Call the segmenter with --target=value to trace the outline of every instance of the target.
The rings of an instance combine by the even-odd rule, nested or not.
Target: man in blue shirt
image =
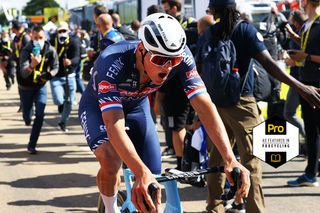
[[[96,156],[101,166],[97,176],[97,183],[107,212],[120,212],[116,206],[117,186],[120,180],[119,173],[122,161],[131,169],[135,176],[136,180],[131,191],[132,201],[138,211],[147,212],[146,207],[142,201],[144,198],[151,209],[160,212],[161,192],[159,185],[156,204],[154,204],[146,191],[149,184],[156,181],[151,173],[159,174],[161,170],[161,161],[159,141],[151,115],[147,95],[155,91],[169,79],[176,75],[178,75],[184,91],[205,127],[208,133],[220,151],[225,163],[225,171],[230,181],[232,181],[230,173],[235,166],[241,169],[242,185],[239,191],[241,198],[246,196],[250,186],[248,171],[235,159],[222,122],[216,110],[196,69],[194,60],[190,51],[186,46],[186,36],[178,21],[168,14],[157,13],[149,16],[143,21],[139,33],[140,41],[120,42],[110,46],[101,53],[95,63],[90,81],[81,99],[79,107],[79,118],[89,146]]]
[[[100,45],[101,50],[103,50],[107,47],[117,42],[125,40],[124,39],[124,37],[118,31],[113,28],[113,24],[112,17],[108,14],[102,14],[96,18],[96,24],[98,29],[100,33],[99,45]]]
[[[229,136],[234,137],[240,154],[241,161],[251,173],[251,186],[246,207],[247,212],[252,213],[261,213],[265,212],[264,200],[262,190],[262,171],[259,159],[253,156],[252,139],[252,128],[261,123],[256,101],[253,96],[254,74],[252,69],[249,65],[252,58],[256,59],[272,76],[296,89],[299,94],[313,107],[320,107],[320,100],[319,89],[312,86],[308,86],[301,83],[279,68],[277,64],[271,57],[264,44],[262,35],[250,24],[246,22],[242,22],[234,29],[239,19],[240,15],[236,9],[236,4],[234,0],[210,0],[209,8],[214,16],[215,20],[220,19],[220,22],[212,26],[208,31],[210,35],[217,39],[227,39],[231,37],[236,49],[237,55],[237,64],[240,76],[244,78],[247,72],[249,72],[241,96],[240,101],[233,106],[229,107],[219,107],[218,111],[226,127],[230,132]],[[209,195],[207,209],[210,212],[224,212],[223,202],[220,198],[224,185],[224,179],[221,174],[210,174],[207,181],[209,190]],[[210,156],[209,166],[213,166],[220,165],[222,161],[217,149],[212,149]],[[238,205],[235,202],[233,208],[237,209]]]

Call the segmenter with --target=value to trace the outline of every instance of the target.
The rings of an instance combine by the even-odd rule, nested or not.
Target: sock
[[[100,192],[101,197],[102,197],[105,208],[105,213],[120,213],[120,211],[118,207],[117,206],[117,192],[114,196],[110,197],[106,196],[101,193]]]
[[[181,170],[181,165],[182,157],[177,157],[177,170]]]

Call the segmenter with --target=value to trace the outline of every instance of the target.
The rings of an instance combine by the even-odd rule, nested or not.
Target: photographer
[[[35,119],[32,128],[28,146],[27,149],[30,154],[36,154],[37,152],[36,147],[44,119],[44,112],[47,101],[47,91],[46,82],[52,78],[58,71],[58,57],[56,52],[53,47],[51,47],[49,43],[45,41],[45,34],[43,29],[39,25],[32,30],[32,39],[22,50],[20,56],[20,73],[21,79],[19,86],[23,108],[23,118],[27,127],[31,124],[33,109],[33,102],[35,105]]]
[[[50,82],[52,94],[53,101],[55,105],[58,105],[58,110],[61,115],[61,117],[57,127],[63,132],[67,132],[66,123],[69,118],[75,100],[76,86],[75,70],[79,66],[80,60],[80,45],[81,47],[80,39],[76,36],[71,36],[69,28],[68,23],[61,21],[57,28],[57,34],[54,35],[50,41],[51,45],[55,47],[59,58],[59,70],[57,74]]]

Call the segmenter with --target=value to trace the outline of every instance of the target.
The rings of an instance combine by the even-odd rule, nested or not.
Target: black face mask
[[[59,33],[57,37],[58,37],[58,41],[60,44],[64,44],[66,41],[68,37],[67,33]]]

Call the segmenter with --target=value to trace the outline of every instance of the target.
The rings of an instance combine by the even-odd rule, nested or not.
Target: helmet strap
[[[143,52],[143,49],[142,48],[138,50],[140,51],[142,57],[141,58],[141,62],[144,66],[144,61],[145,57],[148,52],[147,50],[144,54]]]

